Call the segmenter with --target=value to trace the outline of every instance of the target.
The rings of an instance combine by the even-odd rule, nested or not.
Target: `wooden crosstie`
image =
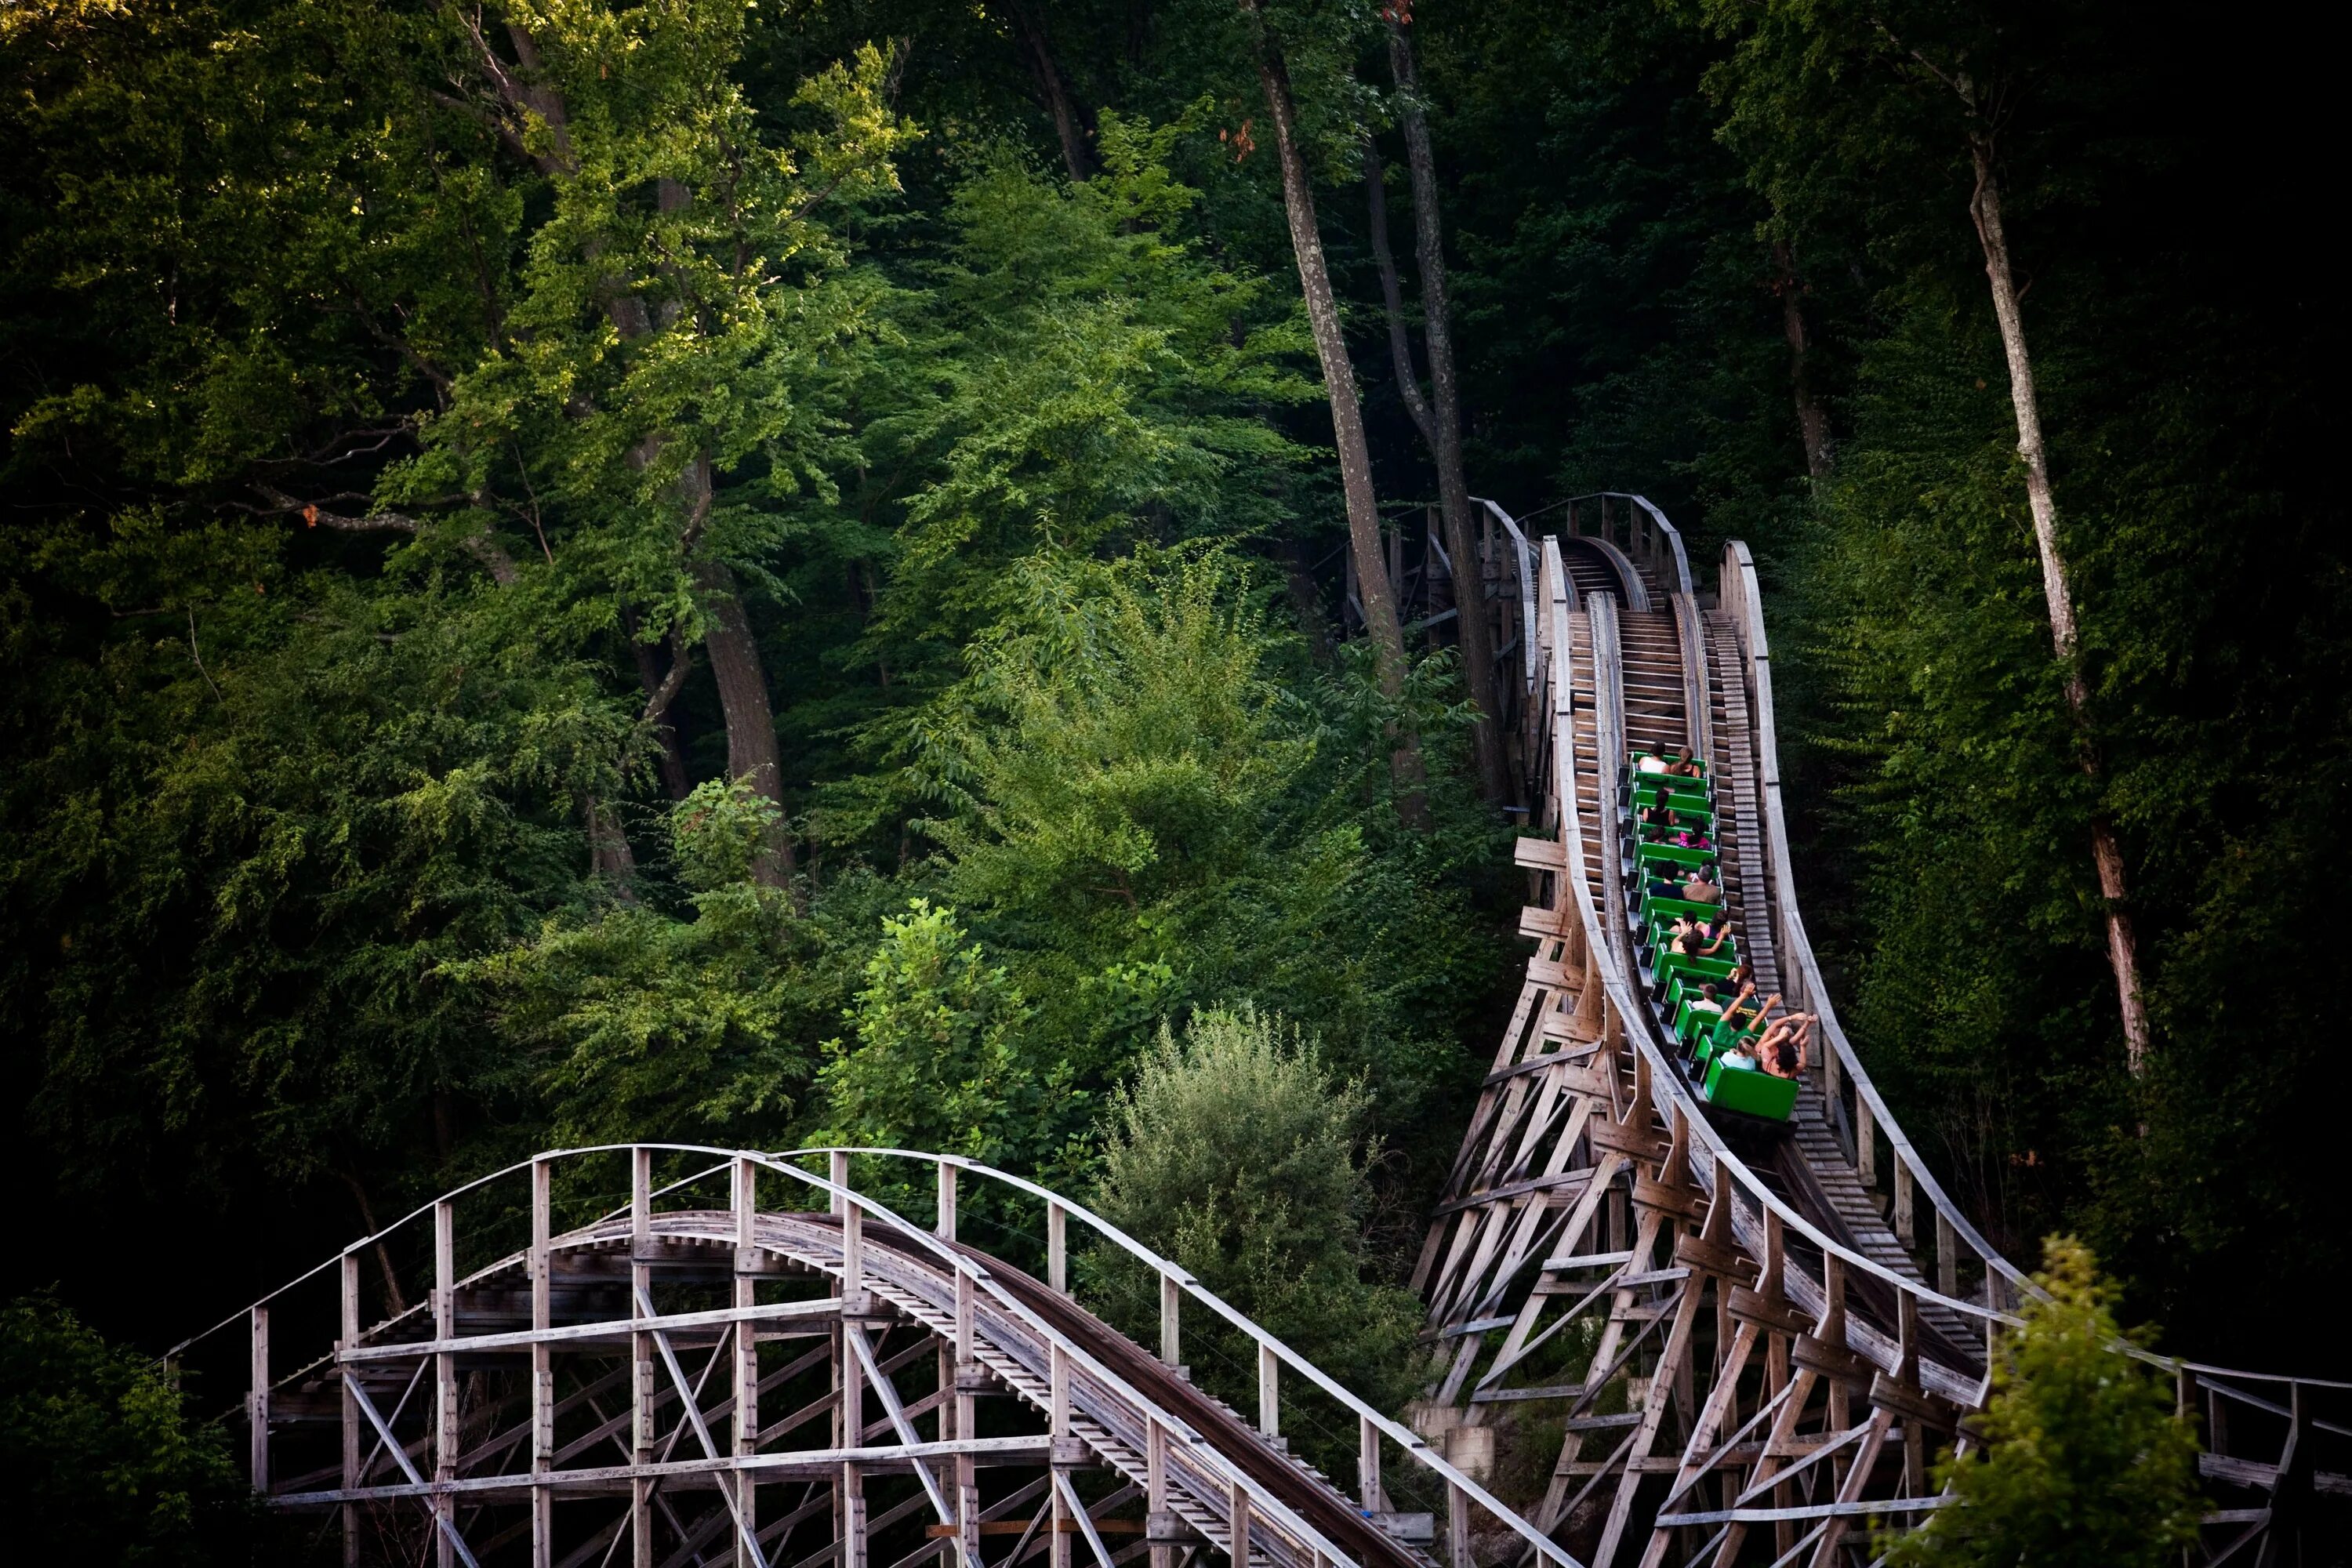
[[[1485,574],[1526,627],[1518,745],[1531,806],[1517,857],[1534,891],[1518,928],[1538,944],[1423,1249],[1416,1274],[1441,1371],[1416,1424],[1467,1468],[1489,1462],[1499,1441],[1544,1444],[1540,1489],[1513,1499],[1534,1527],[1593,1565],[1866,1563],[1881,1538],[1939,1505],[1928,1465],[1985,1397],[1990,1338],[2035,1287],[1969,1224],[1894,1121],[1840,1027],[1797,910],[1782,816],[1769,652],[1755,573],[1744,544],[1726,547],[1717,590],[1703,602],[1677,531],[1643,497],[1607,493],[1569,502],[1559,533],[1535,540],[1491,502],[1504,553]],[[1620,880],[1630,861],[1616,805],[1628,748],[1686,745],[1714,778],[1726,905],[1760,986],[1822,1017],[1820,1053],[1785,1131],[1718,1120],[1695,1093],[1649,1004]],[[2207,1444],[2206,1562],[2343,1562],[2352,1524],[2352,1386],[2165,1361]]]

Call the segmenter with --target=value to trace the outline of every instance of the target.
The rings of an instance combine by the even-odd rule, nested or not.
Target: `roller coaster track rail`
[[[174,1368],[246,1392],[239,1412],[252,1482],[271,1509],[321,1514],[347,1564],[673,1568],[1455,1568],[1869,1563],[1886,1537],[1945,1504],[1927,1465],[1986,1397],[1993,1339],[2038,1288],[1975,1228],[1902,1131],[1843,1032],[1800,918],[1788,857],[1761,596],[1746,546],[1727,545],[1716,592],[1697,590],[1679,532],[1641,496],[1580,496],[1538,537],[1490,501],[1475,578],[1432,549],[1421,579],[1492,619],[1529,830],[1516,852],[1531,887],[1518,931],[1537,945],[1415,1270],[1438,1375],[1402,1424],[1345,1388],[1188,1274],[1084,1206],[1030,1181],[958,1157],[897,1149],[740,1150],[649,1142],[550,1151],[428,1203],[170,1352]],[[1617,774],[1630,745],[1686,744],[1710,763],[1727,910],[1758,974],[1822,1020],[1822,1049],[1785,1131],[1725,1123],[1695,1094],[1647,998],[1625,893]],[[2168,1360],[2117,1346],[2163,1368],[2203,1424],[2206,1564],[2340,1563],[2352,1534],[2352,1385]],[[1253,1422],[1194,1383],[1187,1342],[1220,1387],[1257,1400]],[[1355,1468],[1344,1488],[1312,1459]]]

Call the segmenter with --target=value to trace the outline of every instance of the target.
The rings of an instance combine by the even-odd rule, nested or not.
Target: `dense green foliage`
[[[781,1147],[821,1134],[952,1148],[1069,1183],[1149,1142],[1119,1088],[1192,1019],[1294,1019],[1347,1113],[1305,1142],[1352,1186],[1317,1278],[1387,1283],[1452,1149],[1514,964],[1507,823],[1468,782],[1460,671],[1428,639],[1401,700],[1381,698],[1343,626],[1339,491],[1259,96],[1230,4],[1033,4],[1034,47],[996,5],[392,0],[46,0],[0,13],[0,467],[10,505],[0,523],[0,1016],[23,1115],[7,1143],[22,1190],[141,1218],[223,1311],[269,1279],[421,1195],[553,1139],[677,1137]],[[1723,539],[1748,539],[1768,578],[1805,905],[1858,1042],[1914,1136],[2001,1242],[2078,1228],[2183,1348],[2314,1367],[2343,1354],[2315,1312],[2352,1233],[2309,1224],[2335,1107],[2329,1033],[2282,1016],[2315,896],[2351,842],[2352,535],[2323,472],[2341,310],[2295,216],[2321,95],[2256,35],[2179,8],[1501,0],[1415,17],[1454,280],[1473,489],[1522,512],[1601,485],[1647,492],[1683,525],[1703,580]],[[1381,16],[1355,0],[1266,0],[1287,58],[1387,502],[1434,491],[1386,352],[1361,181],[1364,140],[1400,161]],[[2104,772],[2086,778],[2060,699],[1971,196],[1969,110],[1937,68],[1990,89]],[[2085,830],[2095,812],[2120,828],[2157,1037],[2146,1078],[2126,1075]],[[1432,759],[1431,832],[1400,820],[1385,737],[1410,729]],[[20,1267],[89,1311],[109,1264],[70,1242]],[[147,1300],[100,1328],[165,1340],[205,1312]],[[1259,1040],[1269,1087],[1310,1068]]]
[[[1192,1272],[1202,1283],[1321,1365],[1338,1370],[1373,1396],[1399,1403],[1410,1386],[1408,1353],[1420,1317],[1410,1294],[1363,1279],[1362,1228],[1373,1199],[1366,1167],[1379,1151],[1364,1146],[1373,1100],[1360,1082],[1334,1083],[1318,1049],[1277,1016],[1212,1008],[1194,1015],[1181,1043],[1167,1028],[1114,1102],[1105,1145],[1098,1205],[1107,1218]]]
[[[1375,1200],[1368,1171],[1381,1152],[1366,1136],[1375,1101],[1362,1081],[1335,1082],[1317,1046],[1276,1015],[1213,1007],[1194,1014],[1181,1041],[1166,1026],[1108,1115],[1097,1207],[1114,1225],[1192,1273],[1202,1285],[1365,1397],[1396,1409],[1415,1392],[1420,1307],[1412,1293],[1368,1277],[1364,1229]],[[1197,1384],[1245,1409],[1258,1389],[1255,1344],[1195,1308],[1183,1340]],[[1353,1449],[1353,1422],[1306,1389],[1286,1394],[1286,1432],[1329,1472],[1340,1473]],[[1148,1343],[1157,1320],[1157,1281],[1120,1255],[1096,1258],[1088,1297],[1113,1301],[1129,1331]]]
[[[10,1478],[12,1552],[35,1562],[79,1557],[117,1564],[198,1565],[249,1562],[262,1537],[261,1520],[219,1430],[192,1421],[180,1389],[144,1357],[109,1345],[52,1300],[28,1297],[0,1307],[0,1459]]]
[[[2090,1251],[2071,1238],[2051,1237],[2037,1280],[2050,1294],[2024,1305],[2021,1325],[2006,1332],[1993,1364],[1992,1394],[1983,1413],[1972,1421],[1979,1443],[1938,1464],[1935,1479],[1960,1502],[1893,1542],[1885,1560],[1903,1568],[2158,1568],[2197,1542],[2201,1504],[2196,1494],[2197,1441],[2189,1422],[2173,1410],[2173,1391],[2161,1373],[2115,1352],[2120,1334],[2113,1311],[2114,1287],[2099,1276]]]

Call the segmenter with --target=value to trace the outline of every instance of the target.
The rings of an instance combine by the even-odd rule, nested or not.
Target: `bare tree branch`
[[[272,503],[264,515],[299,514],[309,526],[323,526],[340,531],[357,533],[397,532],[417,537],[425,526],[418,519],[404,513],[379,510],[359,517],[331,511],[312,502],[306,502],[267,485],[255,487]],[[482,565],[500,586],[512,586],[520,574],[512,558],[484,532],[461,537],[457,542]]]

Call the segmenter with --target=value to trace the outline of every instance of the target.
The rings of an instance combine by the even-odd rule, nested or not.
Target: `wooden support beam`
[[[849,1156],[837,1150],[829,1156],[830,1179],[837,1189],[831,1201],[842,1226],[843,1266],[839,1285],[845,1315],[863,1308],[862,1209],[849,1198]],[[854,1460],[843,1461],[836,1485],[836,1562],[840,1568],[866,1568],[868,1544],[863,1466]],[[840,1395],[835,1424],[844,1444],[855,1444],[863,1435],[865,1401],[862,1371],[848,1345],[849,1326],[845,1319],[836,1331],[835,1378]]]
[[[436,1480],[445,1482],[456,1479],[459,1451],[458,1392],[454,1353],[443,1352],[434,1358],[433,1447]],[[455,1252],[455,1210],[453,1203],[444,1199],[434,1205],[434,1281],[432,1309],[435,1339],[445,1342],[455,1338],[455,1304],[457,1272]],[[436,1497],[433,1501],[436,1568],[456,1568],[454,1510],[447,1497]]]
[[[969,1272],[957,1270],[954,1339],[954,1390],[955,1428],[957,1438],[968,1441],[976,1436],[976,1400],[971,1381],[980,1375],[975,1354],[975,1284]],[[955,1458],[956,1518],[962,1528],[958,1539],[962,1568],[982,1568],[977,1527],[980,1512],[976,1463],[971,1454],[961,1453]]]
[[[1147,1417],[1146,1446],[1146,1498],[1148,1521],[1158,1522],[1168,1518],[1171,1512],[1168,1466],[1168,1430],[1158,1419]],[[1174,1568],[1175,1550],[1172,1542],[1158,1538],[1167,1533],[1163,1531],[1153,1531],[1149,1548],[1150,1568]]]
[[[656,1452],[656,1410],[661,1395],[651,1331],[641,1329],[631,1334],[631,1412],[629,1449],[633,1465],[653,1464]],[[641,1146],[631,1149],[631,1225],[630,1275],[632,1301],[650,1293],[652,1150]],[[656,1482],[643,1475],[632,1479],[630,1522],[633,1568],[655,1568]]]
[[[542,1339],[530,1346],[530,1469],[535,1480],[530,1495],[530,1568],[553,1568],[552,1489],[538,1479],[551,1473],[555,1448],[554,1384],[551,1344]],[[542,1333],[552,1327],[551,1236],[551,1161],[539,1157],[530,1163],[530,1264],[532,1330]]]
[[[721,1475],[739,1468],[755,1468],[766,1476],[829,1480],[843,1462],[854,1462],[883,1471],[909,1472],[915,1461],[952,1457],[960,1450],[1007,1463],[1033,1467],[1045,1458],[1050,1440],[1042,1435],[982,1438],[951,1444],[884,1445],[765,1453],[746,1458],[727,1455],[655,1462],[650,1474],[659,1482]],[[566,1468],[543,1483],[527,1474],[464,1476],[442,1489],[430,1482],[406,1482],[369,1488],[355,1500],[374,1503],[426,1497],[444,1489],[456,1497],[515,1500],[542,1486],[588,1496],[612,1496],[639,1473],[634,1465]],[[294,1508],[336,1505],[347,1499],[338,1490],[282,1494],[276,1501]],[[919,1505],[925,1501],[919,1491],[914,1500]]]
[[[1163,1272],[1160,1277],[1160,1358],[1163,1363],[1172,1369],[1181,1365],[1181,1306],[1182,1292],[1181,1282],[1171,1274]]]
[[[248,1316],[249,1352],[247,1412],[249,1426],[248,1475],[254,1489],[266,1497],[270,1491],[270,1457],[269,1436],[270,1404],[269,1308],[265,1304],[251,1307]]]
[[[731,1368],[733,1376],[732,1452],[746,1457],[756,1453],[760,1426],[760,1363],[757,1335],[749,1319],[739,1319],[732,1329]],[[757,1163],[740,1156],[733,1163],[732,1198],[736,1228],[737,1267],[733,1281],[733,1307],[740,1313],[757,1310],[757,1277],[745,1267],[757,1245]],[[738,1470],[735,1477],[738,1530],[735,1554],[737,1568],[761,1568],[751,1542],[758,1533],[756,1471]]]
[[[1057,1341],[1051,1347],[1049,1361],[1049,1423],[1053,1444],[1050,1460],[1057,1467],[1064,1463],[1066,1444],[1071,1436],[1071,1368],[1066,1351]],[[1070,1568],[1071,1555],[1064,1488],[1056,1484],[1052,1494],[1052,1537],[1048,1544],[1049,1568]]]
[[[336,1342],[339,1363],[358,1346],[360,1332],[360,1258],[357,1250],[349,1250],[339,1258],[339,1333]],[[364,1483],[361,1474],[363,1425],[354,1390],[348,1378],[342,1380],[341,1423],[341,1466],[343,1488],[353,1490]],[[356,1568],[360,1553],[360,1524],[356,1507],[347,1504],[340,1510],[345,1568]]]

